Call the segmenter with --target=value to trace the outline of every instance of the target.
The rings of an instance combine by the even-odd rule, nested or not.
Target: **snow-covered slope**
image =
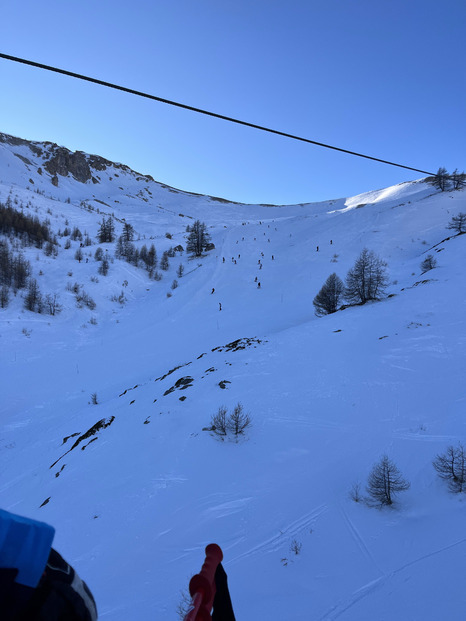
[[[102,216],[114,215],[118,235],[124,220],[135,227],[138,245],[154,243],[159,255],[171,246],[186,245],[186,225],[199,218],[207,224],[216,248],[199,260],[178,252],[160,283],[149,279],[145,271],[115,259],[107,276],[98,275],[93,246],[83,248],[87,262],[73,259],[79,242],[60,248],[57,257],[46,257],[40,249],[24,248],[42,292],[59,292],[63,313],[53,317],[24,311],[20,293],[0,315],[2,387],[0,460],[2,508],[51,522],[57,529],[55,545],[88,582],[97,599],[102,620],[175,619],[179,594],[202,563],[204,546],[213,540],[222,547],[237,619],[463,619],[466,602],[462,574],[466,548],[464,495],[451,495],[430,464],[437,453],[465,438],[465,238],[445,230],[452,216],[465,210],[465,191],[439,193],[422,181],[322,203],[279,207],[240,205],[176,190],[109,162],[104,170],[90,170],[98,183],[57,174],[58,186],[44,165],[57,149],[4,137],[0,144],[0,197],[49,222],[55,233],[68,223],[95,238]],[[332,271],[343,279],[364,246],[372,249],[388,263],[390,282],[385,299],[316,319],[311,301]],[[359,480],[363,489],[372,465],[386,452],[412,484],[392,509],[375,509],[349,499],[350,487]],[[253,424],[241,442],[221,441],[205,429],[221,404],[230,410],[240,401]],[[78,309],[66,283],[80,283],[96,302],[95,309]],[[435,269],[421,275],[419,264],[430,252],[439,262]],[[293,539],[303,545],[298,556],[289,550]],[[124,291],[126,304],[110,301]],[[175,275],[180,262],[186,268],[181,279]],[[112,256],[113,244],[101,245]]]

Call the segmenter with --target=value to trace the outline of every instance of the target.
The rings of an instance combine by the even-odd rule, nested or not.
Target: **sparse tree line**
[[[442,191],[451,190],[459,190],[466,187],[466,172],[459,172],[456,168],[451,174],[447,172],[446,168],[440,167],[435,175],[431,177],[427,177],[426,181],[436,188]]]
[[[19,290],[26,290],[24,296],[24,309],[39,313],[57,314],[63,309],[58,300],[58,294],[42,295],[37,280],[31,277],[32,271],[30,262],[20,253],[15,253],[10,249],[8,241],[0,241],[0,308],[6,308],[9,304],[12,291],[15,296]],[[58,256],[59,243],[49,228],[50,222],[42,222],[36,217],[30,217],[13,208],[9,197],[6,205],[0,203],[0,233],[17,238],[23,246],[34,245],[39,248],[43,248],[46,256]],[[145,244],[139,249],[134,246],[134,227],[125,221],[122,233],[116,241],[115,256],[136,266],[145,268],[150,278],[158,281],[162,279],[162,275],[157,269],[168,271],[170,267],[170,259],[175,257],[177,251],[183,251],[181,246],[164,251],[159,261],[154,243],[148,248]],[[78,241],[80,245],[75,252],[74,257],[80,264],[85,257],[84,247],[92,245],[92,241],[87,232],[82,233],[78,227],[70,228],[67,219],[65,229],[58,231],[58,237],[67,237],[64,249],[71,249],[71,241]],[[196,221],[189,231],[188,243],[192,256],[199,256],[211,243],[204,223]],[[96,239],[101,243],[115,242],[115,226],[112,216],[102,218]],[[107,276],[113,259],[98,246],[93,258],[100,263],[98,270],[99,275]],[[96,308],[94,300],[79,287],[74,291],[78,307]],[[184,266],[180,263],[176,272],[179,279],[184,275]],[[172,291],[178,287],[178,280],[174,279],[171,286]],[[121,303],[125,299],[123,293],[118,299]],[[68,285],[67,289],[74,289]]]
[[[179,246],[164,251],[159,260],[154,243],[148,248],[145,243],[139,250],[134,243],[135,228],[129,223],[124,222],[121,235],[116,238],[114,222],[112,216],[103,217],[98,230],[97,239],[99,243],[113,243],[116,239],[115,258],[124,260],[136,267],[142,267],[146,269],[150,278],[159,281],[163,278],[158,268],[162,271],[168,271],[170,267],[170,259],[175,257],[177,252],[183,252],[183,248]],[[191,226],[187,226],[186,230],[189,234],[187,238],[187,251],[194,257],[202,256],[203,251],[211,250],[214,246],[208,233],[206,224],[198,220]],[[95,260],[100,262],[99,273],[104,276],[108,274],[109,266],[109,260],[102,248],[98,247],[94,255]],[[79,230],[72,235],[68,228],[60,235],[70,235],[70,239],[81,239]],[[80,263],[84,257],[82,249],[78,248],[75,254],[75,259]],[[184,266],[180,263],[176,272],[179,279],[184,275]],[[177,288],[179,282],[174,280],[171,287],[173,289]],[[165,233],[166,239],[172,239],[171,233]],[[65,248],[70,248],[72,244],[68,244]]]
[[[457,236],[466,233],[466,213],[460,211],[457,215],[452,217],[446,228],[455,231]],[[431,253],[421,262],[420,266],[423,274],[424,273],[433,269],[437,266],[437,261]]]
[[[134,228],[130,223],[124,222],[121,235],[116,239],[115,257],[125,261],[137,267],[142,267],[146,269],[150,278],[160,282],[162,275],[157,269],[158,266],[162,271],[168,271],[170,266],[169,259],[175,257],[177,251],[182,252],[182,247],[170,248],[164,251],[159,261],[156,249],[154,244],[151,244],[149,248],[144,243],[139,250],[134,243]],[[99,243],[115,242],[115,229],[111,217],[106,218],[108,219],[103,218],[97,236]],[[105,276],[108,272],[108,260],[104,254],[102,248],[99,247],[95,253],[94,258],[102,263],[99,273]],[[184,268],[180,265],[177,272],[179,277],[183,275]]]
[[[236,440],[238,440],[240,436],[244,435],[247,429],[251,426],[252,422],[250,414],[245,412],[242,404],[238,403],[229,415],[226,406],[220,406],[215,414],[211,418],[209,427],[204,428],[203,430],[212,432],[222,440],[226,439],[228,437],[232,437]]]
[[[374,252],[364,248],[353,266],[348,272],[345,283],[334,273],[330,275],[314,299],[315,315],[320,316],[333,313],[337,311],[342,300],[346,300],[350,304],[364,304],[369,301],[380,299],[388,284],[388,278],[386,270],[387,264],[378,257]]]
[[[85,291],[82,285],[76,282],[72,286],[70,282],[67,285],[67,290],[74,294],[78,308],[86,307],[93,311],[96,307],[96,304],[92,297]]]
[[[129,222],[124,222],[121,235],[116,238],[114,222],[112,216],[103,217],[96,236],[99,243],[111,243],[116,241],[114,256],[118,259],[123,260],[137,267],[141,267],[147,270],[149,278],[159,281],[162,279],[162,272],[170,270],[170,259],[174,258],[177,252],[184,252],[183,246],[171,247],[163,252],[159,260],[154,243],[149,248],[144,243],[140,249],[133,243],[135,234],[134,228]],[[193,256],[201,256],[202,252],[213,248],[205,223],[197,221],[190,227],[186,227],[189,234],[187,249]],[[94,253],[94,259],[100,263],[97,273],[107,277],[113,258],[99,246]],[[83,240],[82,235],[78,229],[72,232],[68,229],[59,235],[69,235],[71,239]],[[82,243],[75,253],[75,259],[80,263],[84,258],[83,245],[89,245]],[[177,277],[182,279],[185,269],[181,262],[176,271]],[[126,301],[123,291],[119,297],[113,296],[112,300],[117,301],[122,304]],[[175,290],[179,285],[178,279],[173,279],[170,290]],[[66,241],[65,249],[71,247],[70,239]],[[166,239],[172,239],[171,233],[165,233]],[[172,293],[167,291],[167,297],[171,297]]]
[[[371,300],[378,300],[383,295],[388,284],[387,264],[371,250],[364,248],[353,266],[348,272],[345,283],[340,279],[336,273],[331,274],[313,300],[316,316],[322,316],[336,312],[340,307],[341,302],[345,300],[351,305],[357,304],[361,305]],[[455,231],[457,235],[466,234],[466,213],[462,212],[452,217],[446,228]],[[420,267],[423,273],[433,269],[437,266],[437,260],[430,254],[421,262]]]
[[[368,477],[366,487],[367,497],[362,496],[359,482],[354,484],[350,492],[350,497],[356,502],[364,502],[370,506],[388,506],[392,505],[397,494],[410,488],[410,483],[403,477],[395,464],[387,455],[383,455],[379,462],[375,464]],[[438,454],[434,459],[432,464],[439,477],[445,481],[451,493],[461,493],[466,491],[466,454],[462,442],[455,446],[449,445],[444,453]]]
[[[124,260],[137,267],[144,267],[147,271],[150,278],[160,282],[162,278],[162,272],[170,270],[170,259],[175,257],[177,252],[183,252],[183,248],[179,246],[164,251],[159,260],[154,243],[148,249],[145,243],[139,250],[134,243],[134,227],[126,221],[123,225],[123,231],[116,241],[115,257]],[[187,251],[194,257],[202,256],[203,251],[211,250],[214,246],[208,233],[206,224],[198,220],[191,226],[187,226],[186,230],[189,234],[187,238]],[[102,218],[97,237],[100,243],[114,242],[115,238],[115,228],[111,216]],[[94,258],[101,262],[99,274],[108,275],[108,262],[101,248],[97,248]],[[184,275],[184,266],[180,263],[176,272],[179,279]],[[178,286],[178,280],[174,279],[170,288],[174,291]],[[171,233],[165,233],[166,239],[172,239]],[[167,293],[167,297],[171,297],[171,293]],[[83,258],[76,257],[79,261]]]
[[[57,294],[46,294],[45,297],[41,294],[37,281],[31,277],[31,266],[21,253],[16,254],[10,249],[7,240],[0,240],[0,308],[5,308],[9,305],[11,294],[16,295],[21,290],[25,290],[24,301],[24,309],[40,313],[47,313],[51,315],[57,315],[61,310],[61,306],[59,303]]]
[[[32,217],[12,207],[10,197],[8,197],[6,204],[0,203],[0,233],[8,236],[12,235],[21,239],[23,245],[34,245],[38,248],[42,248],[43,244],[48,241],[52,241],[53,237],[47,222],[41,222],[37,216]]]

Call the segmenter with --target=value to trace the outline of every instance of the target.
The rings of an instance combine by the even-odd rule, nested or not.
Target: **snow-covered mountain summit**
[[[49,143],[32,143],[0,134],[0,202],[46,223],[54,238],[52,253],[9,236],[10,251],[23,254],[43,294],[56,294],[62,311],[55,315],[26,311],[21,289],[0,312],[2,388],[0,459],[2,507],[52,523],[57,529],[55,545],[87,581],[97,598],[101,619],[174,619],[180,591],[201,565],[204,545],[214,540],[222,547],[237,619],[461,619],[466,607],[462,576],[466,539],[464,535],[464,494],[451,494],[432,468],[432,458],[465,437],[465,298],[464,289],[465,235],[454,235],[445,228],[453,216],[466,211],[464,191],[440,193],[421,180],[352,197],[292,206],[242,205],[174,189],[99,157],[73,153]],[[365,246],[386,261],[390,283],[382,300],[317,318],[311,301],[332,271],[343,279]],[[359,480],[362,494],[372,465],[386,452],[412,484],[392,509],[376,509],[349,499],[349,490]],[[130,223],[136,250],[154,245],[159,259],[169,251],[169,264],[156,281],[144,267],[115,257],[115,243],[97,242],[101,222],[111,217],[117,237]],[[253,423],[239,443],[209,431],[211,417],[224,405],[230,412],[240,402]],[[198,219],[206,223],[215,247],[199,259],[186,253],[186,228]],[[431,253],[438,265],[424,274],[420,264]],[[110,266],[104,275],[96,251],[100,247]],[[303,545],[298,555],[293,550],[293,540]]]

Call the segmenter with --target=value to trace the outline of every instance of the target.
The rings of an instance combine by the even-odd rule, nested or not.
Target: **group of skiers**
[[[259,270],[262,270],[263,266],[262,260],[260,260],[264,258],[264,252],[261,251],[261,258],[259,258],[257,263]],[[236,258],[231,256],[231,262],[236,265],[241,256],[239,253]],[[258,279],[256,275],[254,282],[257,283],[257,288],[259,289],[261,288],[261,284]],[[223,310],[222,309],[222,305],[219,301],[219,311]],[[222,263],[225,263],[226,261],[225,257],[222,257]],[[275,257],[272,253],[271,260],[275,261]],[[319,244],[316,247],[316,252],[319,252]],[[333,246],[333,241],[331,238],[329,244]],[[212,288],[211,295],[216,291]],[[244,241],[245,237],[242,237],[242,241]],[[239,240],[235,241],[238,245]],[[254,237],[254,241],[256,241],[256,237]],[[270,225],[267,226],[270,228]],[[270,242],[270,239],[267,240]],[[259,223],[262,224],[262,222]],[[291,237],[291,232],[290,235]]]
[[[91,592],[69,564],[52,547],[55,529],[46,524],[7,512],[0,509],[0,608],[2,612],[1,618],[7,621],[97,621],[97,607]],[[213,618],[222,621],[235,621],[223,566],[218,562],[212,583],[216,585],[216,597],[208,604],[214,606]],[[257,263],[260,271],[263,266],[264,253],[262,251]],[[236,258],[232,257],[232,263],[236,264],[241,257],[239,253]],[[254,281],[261,290],[261,283],[255,275]],[[213,286],[210,294],[216,294]],[[219,311],[222,311],[222,305],[219,301]],[[227,262],[222,256],[222,263]],[[315,249],[319,253],[319,245]],[[274,254],[270,260],[275,260]]]

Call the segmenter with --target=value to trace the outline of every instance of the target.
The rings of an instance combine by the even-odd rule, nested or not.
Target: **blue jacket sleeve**
[[[0,568],[11,568],[19,570],[15,581],[22,585],[35,588],[39,582],[47,562],[55,532],[54,528],[48,524],[10,513],[0,509]]]

